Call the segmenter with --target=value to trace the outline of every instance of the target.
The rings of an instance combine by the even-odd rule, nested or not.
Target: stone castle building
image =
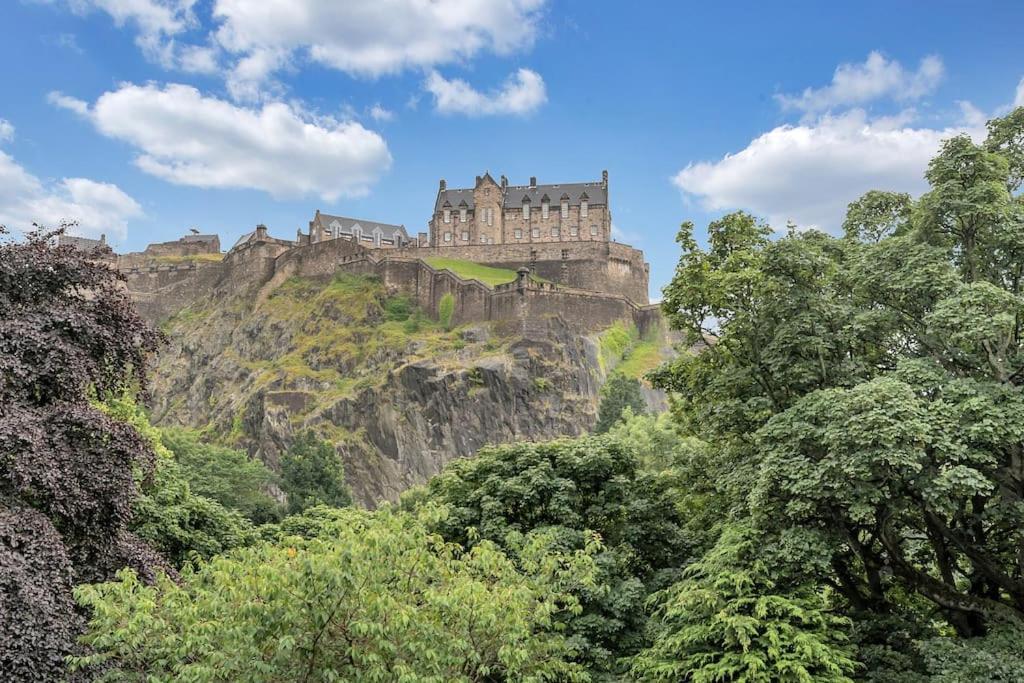
[[[299,234],[299,242],[316,243],[332,239],[347,239],[373,248],[397,248],[409,246],[412,242],[404,226],[381,223],[374,221],[325,214],[317,210],[313,219],[309,223],[309,232],[306,236]]]
[[[474,245],[520,244],[571,242],[606,242],[610,241],[611,219],[608,197],[608,172],[603,170],[601,181],[577,183],[538,185],[536,177],[531,177],[528,185],[510,185],[504,174],[497,183],[488,172],[475,178],[474,188],[449,189],[444,179],[440,180],[434,211],[429,223],[429,246],[437,248]]]

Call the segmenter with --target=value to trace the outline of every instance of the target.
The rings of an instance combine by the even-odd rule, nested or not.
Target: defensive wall
[[[377,276],[389,291],[409,296],[427,313],[437,318],[441,300],[450,293],[454,303],[453,323],[460,324],[481,321],[510,321],[526,326],[528,321],[556,315],[581,331],[598,331],[619,320],[636,325],[643,332],[661,320],[657,305],[647,305],[647,275],[642,252],[617,243],[578,243],[519,245],[487,245],[437,248],[419,247],[373,251],[348,240],[338,239],[299,246],[271,238],[249,241],[229,251],[221,262],[202,262],[123,268],[130,292],[147,318],[160,321],[186,306],[215,297],[247,295],[259,303],[290,277],[327,278],[338,272]],[[521,274],[515,282],[491,287],[475,279],[465,279],[446,269],[436,269],[423,260],[434,256],[466,260],[516,270],[527,268],[542,281]]]

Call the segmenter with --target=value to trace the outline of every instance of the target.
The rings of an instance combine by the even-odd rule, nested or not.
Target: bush
[[[601,389],[601,401],[599,405],[598,419],[594,429],[595,433],[600,434],[605,433],[621,420],[624,412],[627,408],[632,411],[632,415],[645,415],[647,411],[646,402],[643,397],[639,381],[619,373],[615,371]]]
[[[282,487],[288,498],[288,509],[290,514],[299,513],[308,508],[317,505],[340,507],[351,505],[352,499],[350,490],[345,483],[343,463],[333,445],[318,438],[314,433],[307,431],[299,436],[281,459]]]
[[[443,328],[447,330],[452,329],[452,319],[454,311],[454,298],[450,293],[446,293],[441,299],[439,303],[439,320]]]

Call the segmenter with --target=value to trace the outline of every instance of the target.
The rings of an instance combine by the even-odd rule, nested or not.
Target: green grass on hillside
[[[616,372],[635,379],[642,379],[646,373],[655,368],[664,360],[656,334],[641,339],[637,327],[618,321],[599,335],[599,361],[603,370],[607,371],[612,366]]]
[[[513,282],[518,278],[514,270],[491,267],[469,261],[439,257],[431,257],[424,260],[435,269],[446,269],[465,279],[476,279],[492,287],[498,285]]]

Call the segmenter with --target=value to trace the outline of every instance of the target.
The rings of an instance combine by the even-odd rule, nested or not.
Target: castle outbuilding
[[[608,171],[603,171],[601,181],[538,185],[536,177],[531,177],[528,185],[511,185],[503,174],[498,183],[488,172],[475,178],[474,188],[449,189],[444,179],[440,180],[433,214],[430,220],[430,246],[439,248],[477,244],[522,244],[595,241],[606,242],[610,241],[611,219],[608,197]]]
[[[372,248],[398,248],[407,246],[412,242],[404,226],[381,223],[375,221],[325,214],[317,210],[313,219],[309,223],[309,243],[315,243],[333,239],[347,239]]]

